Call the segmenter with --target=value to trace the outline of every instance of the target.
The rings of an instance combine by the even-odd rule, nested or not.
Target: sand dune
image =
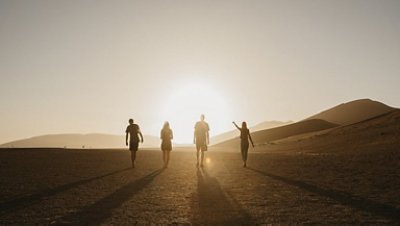
[[[341,152],[352,153],[362,151],[380,151],[384,152],[391,151],[396,151],[400,149],[400,110],[393,110],[393,111],[356,123],[349,125],[336,127],[331,129],[304,134],[299,134],[299,135],[274,141],[274,145],[265,145],[258,150],[263,151],[283,151],[310,152],[336,153]]]
[[[384,114],[391,111],[395,109],[382,103],[375,101],[367,99],[361,99],[338,105],[332,108],[310,117],[307,119],[321,119],[333,123],[342,125],[346,125],[359,122],[376,116]]]
[[[100,134],[94,133],[92,134],[64,134],[46,135],[34,137],[26,139],[19,140],[7,143],[0,145],[0,147],[41,147],[82,148],[125,148],[125,136],[121,135]],[[158,147],[160,143],[159,138],[152,136],[145,136],[144,138],[145,142],[140,146],[145,147]]]
[[[345,125],[350,125],[383,116],[396,110],[396,109],[379,102],[366,99],[361,99],[342,104],[339,105],[322,112],[297,123],[271,129],[254,132],[252,132],[252,137],[256,144],[267,144],[272,142],[270,141],[283,142],[283,141],[290,142],[295,140],[304,139],[328,132],[329,129]],[[237,137],[235,138],[216,145],[218,147],[227,147],[238,148],[240,141]]]
[[[337,128],[321,136],[324,140],[331,140],[331,142],[350,143],[359,147],[362,146],[380,146],[380,148],[390,150],[398,150],[400,142],[400,110],[395,110],[385,114],[350,125]]]

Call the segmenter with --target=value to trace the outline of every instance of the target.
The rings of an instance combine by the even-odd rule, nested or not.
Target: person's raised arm
[[[235,127],[239,130],[241,130],[241,129],[233,120],[232,124],[233,123]]]
[[[253,148],[254,148],[254,144],[251,136],[250,131],[248,133],[249,139],[251,142]]]

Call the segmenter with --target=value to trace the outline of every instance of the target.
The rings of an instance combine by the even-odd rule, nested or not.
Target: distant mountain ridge
[[[23,139],[15,141],[10,142],[0,145],[0,147],[22,147],[47,147],[70,148],[126,148],[125,143],[125,135],[117,135],[94,133],[90,134],[63,134],[45,135],[32,137],[27,139]],[[143,147],[157,147],[160,143],[160,139],[154,136],[144,135],[144,143],[139,146]]]

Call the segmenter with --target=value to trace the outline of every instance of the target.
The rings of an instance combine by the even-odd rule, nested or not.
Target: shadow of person
[[[128,200],[143,189],[153,181],[158,175],[162,173],[164,169],[159,169],[137,180],[133,181],[122,187],[117,190],[111,194],[99,200],[93,204],[89,206],[85,207],[77,212],[71,214],[59,219],[57,223],[68,223],[77,224],[77,223],[85,225],[92,224],[96,225],[100,224],[110,217],[111,217],[113,210],[121,206],[124,202]]]
[[[122,169],[102,175],[70,183],[66,184],[53,188],[42,191],[29,195],[6,201],[0,204],[0,213],[6,213],[15,211],[21,208],[27,207],[36,203],[47,197],[56,195],[60,193],[65,192],[76,187],[89,183],[93,181],[117,174],[132,169],[130,168]]]
[[[400,209],[386,204],[378,203],[378,202],[361,197],[355,196],[349,193],[341,191],[330,189],[318,187],[318,186],[301,181],[276,175],[258,170],[250,167],[246,168],[267,177],[280,181],[289,185],[294,186],[309,192],[332,199],[340,203],[362,211],[364,211],[398,221],[400,220]]]
[[[193,203],[194,213],[195,213],[192,220],[194,224],[217,225],[244,225],[253,223],[246,211],[244,211],[233,197],[226,194],[215,177],[211,177],[205,169],[197,169],[197,176],[198,180],[197,189],[197,196]]]

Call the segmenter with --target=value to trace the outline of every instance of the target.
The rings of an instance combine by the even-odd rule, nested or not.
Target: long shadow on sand
[[[99,225],[111,216],[113,210],[119,207],[127,200],[139,192],[152,182],[154,178],[164,171],[163,169],[159,169],[137,180],[133,181],[122,187],[117,190],[111,194],[99,200],[93,204],[89,206],[85,207],[77,212],[66,216],[58,220],[58,224],[68,223],[84,225]]]
[[[215,225],[245,225],[252,224],[252,220],[246,211],[243,210],[237,202],[232,196],[227,197],[224,192],[216,178],[209,175],[206,170],[202,169],[197,169],[198,184],[197,191],[198,195],[197,198],[197,202],[193,202],[193,212],[195,213],[192,220],[194,224]]]
[[[335,200],[340,203],[362,211],[370,212],[370,213],[378,215],[398,221],[400,220],[400,209],[395,207],[360,197],[355,196],[349,193],[344,192],[340,191],[323,188],[301,181],[296,180],[268,173],[252,168],[247,168],[253,171],[276,180],[278,180],[290,185],[300,188],[309,192]]]
[[[111,176],[128,170],[132,168],[125,168],[102,175],[66,184],[61,186],[46,190],[36,193],[18,198],[0,203],[0,213],[2,214],[14,211],[34,204],[42,200],[43,198],[56,195],[59,193],[64,192],[84,184],[110,176]]]

